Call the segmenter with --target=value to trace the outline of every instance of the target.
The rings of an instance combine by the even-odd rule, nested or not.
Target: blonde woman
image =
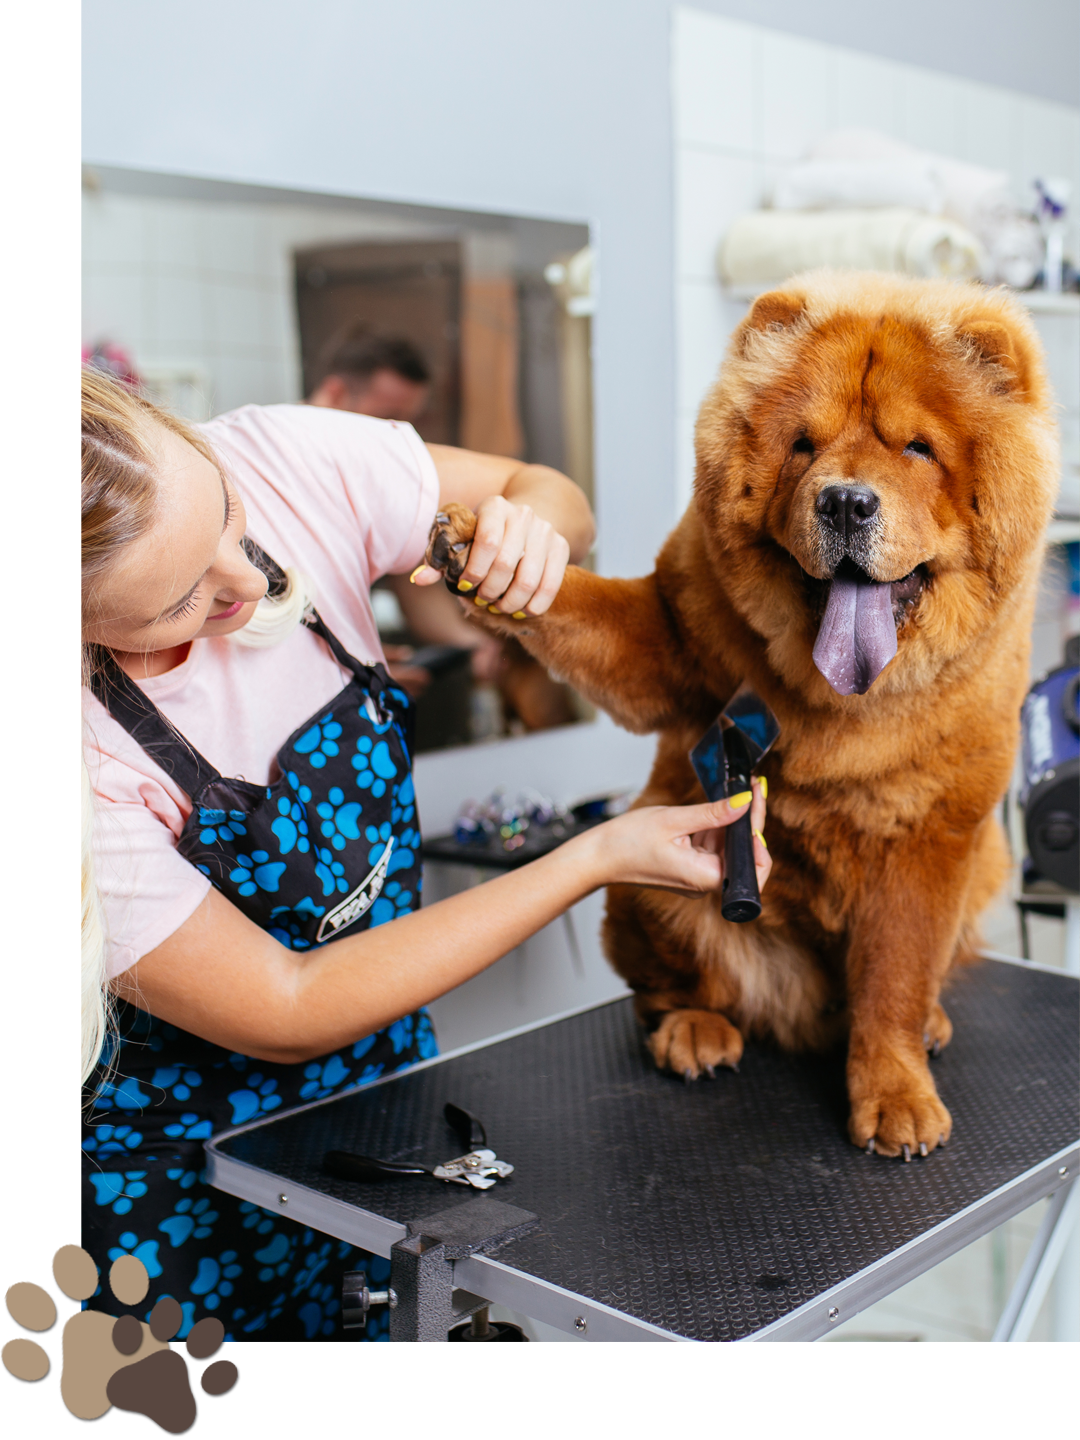
[[[632,811],[515,873],[421,911],[418,819],[411,778],[410,702],[387,676],[367,595],[378,575],[416,569],[438,506],[454,499],[478,511],[479,529],[461,589],[512,612],[543,613],[557,592],[566,564],[591,544],[592,520],[580,491],[556,471],[422,443],[410,426],[311,406],[248,407],[191,429],[106,376],[87,369],[83,384],[84,747],[93,830],[84,868],[84,1070],[88,1080],[83,1243],[100,1263],[134,1252],[149,1269],[152,1284],[139,1316],[167,1293],[184,1307],[184,1329],[214,1313],[234,1338],[339,1339],[340,1274],[365,1262],[377,1279],[385,1262],[208,1188],[202,1178],[202,1141],[216,1130],[366,1082],[436,1051],[424,1004],[479,972],[590,891],[615,880],[703,893],[721,883],[717,830],[744,810],[723,805]],[[754,829],[763,828],[764,800],[754,795]],[[768,877],[767,852],[758,847],[759,881]],[[420,570],[417,583],[437,583],[436,572]]]

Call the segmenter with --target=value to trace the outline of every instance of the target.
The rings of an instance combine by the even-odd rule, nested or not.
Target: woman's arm
[[[582,835],[527,866],[390,923],[308,952],[292,952],[264,932],[215,890],[169,939],[115,981],[115,992],[162,1019],[221,1046],[271,1062],[300,1063],[362,1038],[477,974],[592,891],[611,882],[635,883],[701,894],[717,889],[722,879],[721,829],[746,810],[723,801],[707,805],[637,809]],[[751,813],[754,831],[762,831],[765,801],[756,783]],[[760,886],[767,880],[770,864],[765,845],[754,840]]]

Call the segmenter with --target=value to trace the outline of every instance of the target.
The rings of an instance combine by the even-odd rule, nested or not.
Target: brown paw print
[[[197,1410],[189,1380],[187,1363],[179,1353],[168,1348],[168,1341],[175,1337],[184,1319],[180,1303],[166,1296],[153,1307],[149,1323],[150,1333],[166,1347],[114,1372],[107,1384],[108,1399],[116,1408],[145,1415],[169,1433],[182,1434],[195,1422]],[[207,1317],[196,1324],[187,1336],[186,1347],[193,1359],[205,1359],[216,1353],[224,1339],[224,1327],[217,1318]],[[237,1366],[223,1359],[207,1367],[201,1378],[202,1389],[211,1396],[221,1395],[232,1389],[238,1377]],[[112,1330],[112,1344],[122,1355],[139,1343],[134,1317],[126,1316],[115,1321]]]

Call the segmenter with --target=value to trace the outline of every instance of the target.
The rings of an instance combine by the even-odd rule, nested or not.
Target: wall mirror
[[[410,421],[425,440],[512,456],[564,470],[592,497],[593,436],[591,374],[592,255],[587,225],[295,191],[100,166],[84,171],[84,355],[139,380],[153,399],[196,421],[250,403],[303,402],[346,363],[370,364],[373,353],[392,378],[375,398],[360,380],[347,392],[323,390],[325,402]],[[417,699],[419,752],[484,742],[591,720],[594,714],[578,694],[552,679],[513,642],[493,642],[480,653],[445,641],[437,619],[414,613],[399,576],[378,583],[371,599],[389,660]]]

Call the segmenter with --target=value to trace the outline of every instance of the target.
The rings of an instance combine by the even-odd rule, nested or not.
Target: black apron
[[[83,1244],[103,1272],[123,1254],[136,1254],[150,1273],[150,1291],[140,1306],[125,1307],[100,1289],[89,1306],[146,1319],[157,1300],[171,1294],[185,1313],[180,1338],[201,1318],[214,1313],[235,1339],[386,1339],[386,1316],[374,1315],[365,1332],[340,1330],[340,1287],[343,1271],[365,1267],[374,1283],[387,1278],[389,1262],[205,1185],[202,1141],[225,1128],[352,1088],[438,1052],[430,1020],[423,1009],[330,1055],[299,1065],[277,1065],[225,1050],[120,1001],[119,1037],[91,1079],[84,1128]],[[193,801],[177,847],[244,914],[290,949],[305,950],[389,921],[418,907],[421,883],[420,839],[411,774],[413,712],[382,665],[367,666],[350,656],[316,613],[304,619],[351,676],[343,691],[295,730],[277,753],[278,774],[268,786],[224,777],[183,739],[140,689],[106,654],[93,681],[93,693]],[[271,595],[285,587],[283,572],[247,541],[249,556],[268,575]]]

